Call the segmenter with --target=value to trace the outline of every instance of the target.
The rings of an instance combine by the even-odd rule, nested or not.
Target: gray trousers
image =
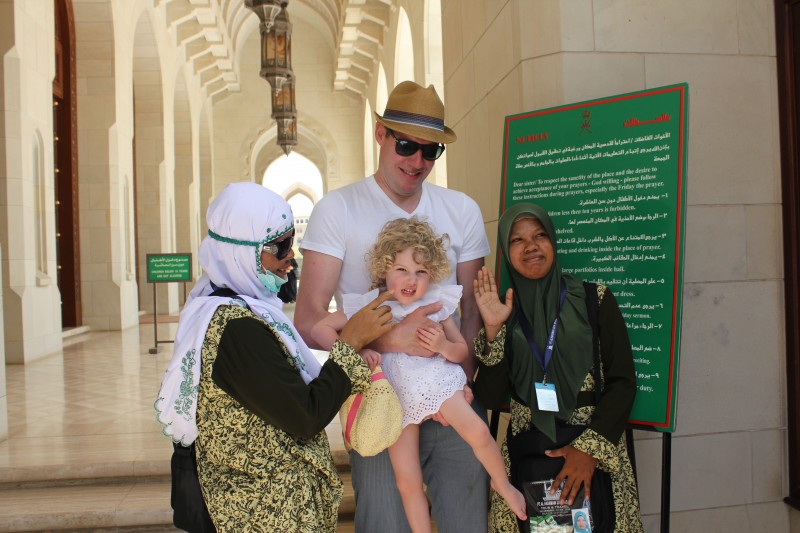
[[[431,419],[420,424],[420,457],[424,481],[427,486],[427,493],[432,505],[432,515],[436,523],[438,533],[485,533],[487,529],[489,478],[468,444],[450,427],[444,427]],[[397,489],[388,450],[373,457],[363,457],[351,450],[350,460],[356,504],[355,529],[357,533],[407,533],[411,531],[405,516],[401,498]],[[486,411],[476,399],[472,404],[473,409],[486,421]]]

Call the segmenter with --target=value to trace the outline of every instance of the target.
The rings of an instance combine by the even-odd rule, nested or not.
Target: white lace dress
[[[382,353],[381,367],[386,377],[398,395],[404,413],[402,425],[419,424],[427,417],[438,412],[443,402],[462,389],[466,383],[466,376],[460,365],[450,362],[440,354],[430,357],[414,356],[399,352]],[[457,307],[463,291],[461,285],[449,285],[445,286],[431,285],[424,296],[412,304],[405,306],[396,301],[387,301],[384,305],[390,306],[394,319],[398,322],[419,307],[439,301],[443,306],[441,310],[428,316],[434,321],[440,322],[451,316]],[[352,294],[343,295],[343,309],[348,319],[365,305],[376,298],[379,291],[376,289],[364,295]]]

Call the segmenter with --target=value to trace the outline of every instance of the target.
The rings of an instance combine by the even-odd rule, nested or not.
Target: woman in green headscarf
[[[572,275],[561,271],[556,254],[556,233],[549,215],[539,205],[523,203],[507,209],[499,220],[499,244],[511,283],[504,302],[500,300],[492,273],[484,267],[473,284],[484,326],[474,343],[480,363],[474,391],[489,409],[497,409],[511,398],[510,435],[515,436],[532,428],[539,431],[551,441],[556,441],[556,425],[585,426],[571,443],[547,452],[550,457],[564,457],[565,463],[555,482],[566,481],[561,493],[571,504],[582,485],[588,489],[596,467],[610,473],[616,518],[615,531],[629,533],[643,532],[639,511],[638,493],[625,443],[624,432],[636,390],[632,353],[625,324],[614,297],[606,286],[586,283]],[[518,523],[513,513],[493,494],[489,531],[518,532]],[[596,403],[593,357],[596,330],[599,336],[601,397]],[[504,441],[502,449],[510,473],[508,446]],[[526,327],[533,344],[526,336]]]

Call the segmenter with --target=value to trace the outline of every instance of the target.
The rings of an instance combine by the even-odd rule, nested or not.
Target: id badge
[[[551,383],[545,383],[535,382],[535,390],[539,409],[543,411],[559,412],[558,402],[556,394],[555,385]]]

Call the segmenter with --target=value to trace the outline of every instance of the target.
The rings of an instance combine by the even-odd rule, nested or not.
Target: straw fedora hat
[[[375,113],[376,120],[389,129],[432,142],[447,144],[455,141],[457,137],[454,131],[444,125],[444,106],[432,84],[425,88],[411,81],[404,81],[396,86],[390,94],[383,117]]]

